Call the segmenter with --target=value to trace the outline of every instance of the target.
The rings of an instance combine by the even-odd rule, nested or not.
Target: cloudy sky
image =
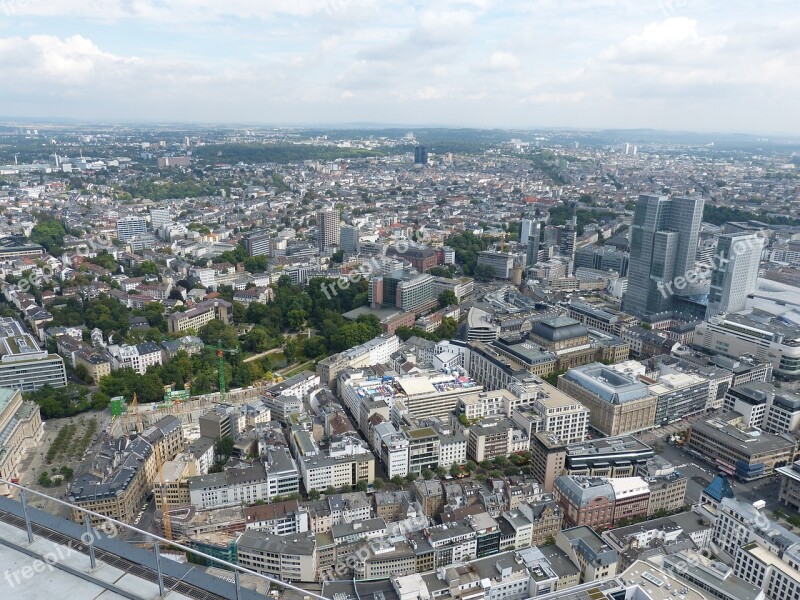
[[[7,117],[64,118],[124,121],[185,121],[290,124],[371,122],[375,123],[496,127],[615,127],[800,134],[800,6],[796,0],[426,0],[0,0],[0,115]]]

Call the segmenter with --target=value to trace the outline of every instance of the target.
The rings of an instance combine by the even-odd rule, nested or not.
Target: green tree
[[[450,290],[445,290],[440,293],[437,299],[440,308],[444,308],[451,305],[458,305],[458,300],[454,292]]]
[[[215,446],[215,449],[217,456],[223,457],[226,462],[231,456],[233,452],[234,442],[234,438],[231,436],[225,436],[218,439]]]
[[[368,484],[366,480],[360,480],[356,483],[355,490],[361,492],[366,492],[368,489]]]
[[[308,496],[310,500],[314,501],[319,500],[319,499],[321,495],[319,491],[315,489],[311,489],[308,493]]]
[[[398,487],[402,487],[405,481],[405,479],[400,475],[396,475],[391,478],[391,482],[396,486]]]
[[[328,496],[330,496],[336,493],[336,491],[334,487],[332,486],[328,486],[325,491],[325,495]]]
[[[380,491],[384,486],[384,482],[382,478],[375,478],[373,482],[373,487],[376,491]]]
[[[430,480],[434,477],[434,472],[427,468],[426,468],[422,470],[422,475],[425,480]]]

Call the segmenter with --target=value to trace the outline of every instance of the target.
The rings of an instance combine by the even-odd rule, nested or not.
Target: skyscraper
[[[415,158],[414,160],[415,164],[428,165],[428,154],[427,150],[425,146],[415,146]]]
[[[722,235],[719,237],[712,275],[706,318],[721,313],[742,311],[745,307],[747,296],[756,289],[759,265],[764,245],[764,238],[754,233],[739,232]]]
[[[125,242],[134,237],[144,235],[147,231],[147,222],[145,217],[139,216],[128,216],[118,220],[116,226],[118,240]]]
[[[650,195],[641,195],[637,203],[631,233],[631,247],[627,291],[623,299],[622,310],[638,317],[642,317],[672,310],[675,304],[674,293],[685,287],[686,281],[694,271],[694,261],[703,211],[704,201],[700,196],[671,198],[666,196]]]
[[[320,252],[324,252],[328,249],[339,246],[340,242],[340,218],[339,211],[333,208],[322,209],[317,211],[317,245]]]
[[[243,239],[243,244],[249,256],[251,257],[263,255],[270,255],[271,247],[271,236],[269,231],[263,229],[250,232]]]
[[[534,242],[538,248],[540,233],[540,222],[529,219],[522,219],[520,226],[520,235],[519,242],[522,244],[527,244],[532,237]]]
[[[357,226],[345,225],[340,226],[340,247],[345,253],[353,255],[358,253],[360,231]]]

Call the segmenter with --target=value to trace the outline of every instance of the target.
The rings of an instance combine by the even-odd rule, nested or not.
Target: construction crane
[[[141,432],[143,429],[141,415],[138,409],[138,401],[136,393],[134,392],[133,396],[129,405],[128,405],[125,422],[125,430],[128,431],[130,426],[131,419],[135,417],[136,427],[135,432]],[[135,414],[135,416],[130,414],[132,410]]]
[[[169,540],[172,540],[171,522],[169,512],[169,507],[166,496],[166,486],[163,474],[163,465],[159,471],[161,490],[161,504],[163,527],[164,537]]]
[[[217,345],[206,345],[205,347],[216,351],[218,359],[218,380],[220,396],[220,403],[225,401],[226,388],[224,354],[228,354],[235,355],[239,352],[238,348],[230,349],[224,347],[221,339],[217,341]]]

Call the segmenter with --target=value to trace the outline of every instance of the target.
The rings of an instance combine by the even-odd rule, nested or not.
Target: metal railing
[[[252,570],[216,557],[185,545],[162,537],[93,511],[69,503],[4,479],[0,477],[0,485],[6,485],[10,488],[18,490],[28,542],[31,545],[34,541],[34,525],[28,512],[28,498],[29,494],[51,501],[83,515],[86,538],[80,540],[87,548],[90,568],[94,570],[97,563],[97,555],[100,554],[100,560],[113,557],[113,553],[95,549],[95,539],[101,539],[91,526],[91,518],[100,519],[117,527],[144,536],[144,540],[152,540],[156,571],[157,582],[159,587],[159,597],[163,597],[168,591],[162,566],[162,557],[160,553],[160,544],[164,543],[167,547],[176,548],[194,556],[219,565],[228,570],[233,571],[235,595],[236,600],[241,600],[241,575],[245,574],[259,578],[269,583],[295,591],[318,600],[329,600],[323,596],[288,582]],[[165,577],[168,579],[173,579],[180,583],[180,578]],[[67,538],[62,533],[60,537]],[[47,537],[52,540],[52,536]]]

